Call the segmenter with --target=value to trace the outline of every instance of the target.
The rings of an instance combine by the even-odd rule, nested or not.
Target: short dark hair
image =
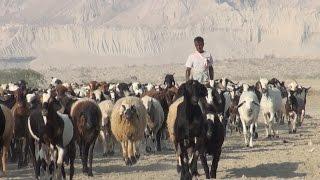
[[[204,39],[200,36],[198,36],[194,38],[194,42],[200,42],[204,43]]]

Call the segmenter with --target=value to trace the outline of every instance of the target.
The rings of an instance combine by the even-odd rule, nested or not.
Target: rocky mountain
[[[148,59],[146,63],[155,59],[166,59],[166,62],[183,62],[189,53],[194,51],[192,39],[198,35],[204,36],[206,43],[206,49],[212,52],[216,58],[221,59],[262,58],[267,56],[293,58],[320,58],[320,0],[314,0],[45,0],[0,0],[0,57],[38,57],[44,59],[58,55],[60,59],[81,59],[79,54],[94,58],[102,57],[107,60],[115,57],[133,60],[137,59]]]

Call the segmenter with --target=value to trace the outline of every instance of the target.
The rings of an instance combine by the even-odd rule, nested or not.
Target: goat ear
[[[311,87],[309,87],[305,89],[307,90],[307,91],[311,89]]]
[[[247,102],[245,101],[244,101],[238,105],[237,108],[239,108],[245,103]]]
[[[188,96],[187,95],[187,87],[186,83],[184,83],[179,87],[178,91],[178,95]]]
[[[259,80],[256,84],[255,88],[260,91],[262,90],[262,85],[260,81]]]

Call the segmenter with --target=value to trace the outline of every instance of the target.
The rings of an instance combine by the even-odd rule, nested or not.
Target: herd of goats
[[[0,88],[0,143],[2,176],[7,176],[7,161],[17,162],[19,169],[28,165],[29,159],[33,164],[36,178],[44,177],[61,179],[66,177],[64,166],[70,165],[70,180],[74,174],[74,163],[76,156],[76,150],[79,148],[83,173],[93,177],[92,165],[95,142],[102,142],[103,148],[103,156],[113,156],[116,142],[121,144],[124,162],[128,166],[135,164],[140,157],[139,148],[139,142],[143,141],[146,145],[145,152],[150,153],[161,150],[161,140],[169,139],[173,144],[177,160],[177,170],[183,180],[198,176],[197,163],[199,156],[207,179],[215,178],[222,147],[227,132],[238,132],[244,135],[245,145],[253,148],[253,139],[259,138],[256,132],[259,112],[263,115],[265,122],[266,138],[274,138],[278,136],[278,125],[283,124],[287,120],[289,127],[289,133],[296,133],[297,127],[301,125],[304,118],[307,93],[310,88],[302,87],[295,81],[288,85],[274,78],[270,80],[261,79],[254,85],[235,83],[226,78],[215,80],[213,87],[208,83],[202,84],[194,80],[190,80],[179,85],[175,82],[173,74],[167,74],[162,85],[135,83],[112,83],[92,81],[87,84],[65,83],[54,77],[47,89],[30,88],[24,80],[14,83],[2,84]],[[212,155],[212,165],[210,170],[207,163],[207,155]]]

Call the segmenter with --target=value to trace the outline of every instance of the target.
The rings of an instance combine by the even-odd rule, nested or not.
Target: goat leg
[[[95,144],[96,141],[93,141],[89,149],[89,163],[88,176],[93,176],[92,169],[92,164],[93,156],[93,152]],[[94,139],[96,139],[95,137]]]
[[[201,153],[200,155],[201,163],[204,169],[206,177],[206,179],[210,179],[209,168],[209,167],[207,163],[207,159],[205,153]]]
[[[217,151],[213,153],[213,157],[211,169],[210,174],[210,178],[216,179],[216,174],[218,166],[218,161],[219,163],[221,153],[221,149],[218,149]]]
[[[181,143],[180,141],[181,155],[180,153],[181,165],[181,175],[180,179],[183,180],[191,180],[192,178],[191,174],[189,170],[189,164],[187,148],[186,149],[185,143],[183,140]]]

